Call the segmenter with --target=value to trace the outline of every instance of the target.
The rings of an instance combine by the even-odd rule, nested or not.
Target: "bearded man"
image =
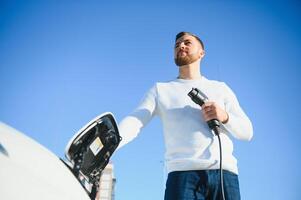
[[[237,160],[233,155],[233,146],[232,139],[251,140],[253,133],[252,124],[240,106],[238,101],[232,90],[223,82],[209,80],[202,75],[200,71],[200,67],[201,61],[205,54],[204,45],[199,37],[189,32],[181,32],[176,35],[174,54],[175,63],[178,67],[179,73],[178,77],[172,81],[156,83],[146,94],[139,106],[128,116],[123,119],[119,125],[119,130],[123,139],[120,146],[122,146],[135,138],[143,127],[156,115],[162,120],[165,143],[165,163],[168,174],[164,199],[167,200],[213,200],[222,199],[219,171],[220,166],[219,151],[219,143],[217,138],[208,127],[206,122],[213,119],[217,119],[221,123],[220,130],[220,137],[222,142],[223,152],[223,163],[222,161],[224,194],[226,200],[236,200],[240,199],[240,192],[239,188]],[[192,88],[197,88],[210,99],[201,107],[194,103],[187,95]]]

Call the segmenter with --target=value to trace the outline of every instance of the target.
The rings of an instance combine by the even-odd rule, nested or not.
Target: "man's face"
[[[201,46],[201,45],[198,40],[194,37],[189,35],[184,35],[176,41],[174,51],[174,59],[177,66],[181,66],[190,64],[198,60],[204,56],[204,51]]]

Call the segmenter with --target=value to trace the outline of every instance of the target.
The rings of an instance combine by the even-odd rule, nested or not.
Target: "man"
[[[233,92],[225,83],[206,79],[200,72],[200,63],[205,54],[203,42],[194,34],[187,32],[180,32],[176,37],[174,52],[174,58],[179,70],[179,76],[173,81],[156,83],[147,93],[143,100],[133,113],[122,120],[119,126],[121,135],[123,138],[121,146],[132,140],[149,121],[153,116],[157,115],[161,118],[163,126],[166,151],[165,156],[165,160],[168,173],[164,200],[183,200],[222,199],[219,172],[219,145],[217,137],[210,130],[206,122],[212,119],[217,119],[221,122],[220,135],[223,153],[223,160],[222,165],[223,171],[224,191],[226,200],[235,200],[240,199],[239,185],[238,180],[238,171],[236,158],[232,155],[233,149],[233,145],[231,136],[238,139],[245,140],[250,140],[253,134],[252,125],[250,121],[241,108]],[[201,107],[194,103],[187,95],[192,88],[198,88],[210,99]]]

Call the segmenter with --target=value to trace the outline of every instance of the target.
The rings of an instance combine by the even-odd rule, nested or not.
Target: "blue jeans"
[[[165,195],[164,200],[222,200],[221,190],[220,183],[220,177],[219,170],[196,170],[194,171],[177,171],[169,173],[166,184]],[[238,176],[231,172],[224,170],[223,169],[224,192],[226,200],[240,200],[240,194]]]

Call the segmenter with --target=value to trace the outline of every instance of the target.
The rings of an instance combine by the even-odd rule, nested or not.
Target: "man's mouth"
[[[178,54],[179,57],[182,57],[187,55],[187,52],[183,51],[179,51]]]

